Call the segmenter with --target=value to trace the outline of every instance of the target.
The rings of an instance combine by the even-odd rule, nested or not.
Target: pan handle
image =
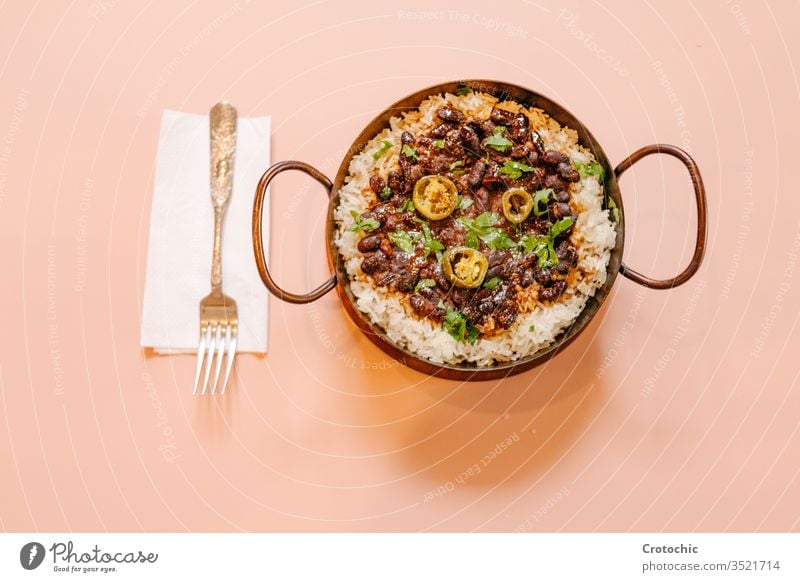
[[[707,205],[704,185],[697,164],[687,152],[675,146],[664,144],[656,144],[646,146],[636,151],[626,158],[615,168],[614,173],[618,178],[637,161],[651,154],[664,153],[677,158],[684,164],[690,175],[693,185],[697,210],[697,227],[695,247],[692,258],[688,266],[679,274],[673,278],[660,280],[650,278],[628,267],[623,263],[620,267],[620,273],[626,277],[646,287],[654,289],[668,289],[681,285],[690,279],[697,271],[701,265],[704,256],[707,236]]]
[[[273,280],[266,263],[262,238],[262,230],[263,206],[267,189],[271,181],[280,173],[287,170],[298,170],[307,174],[324,186],[329,197],[333,186],[330,180],[323,174],[308,164],[298,161],[284,161],[272,165],[262,176],[257,185],[253,209],[252,230],[254,252],[257,266],[261,280],[272,294],[284,301],[296,304],[305,304],[315,301],[333,289],[337,284],[337,278],[335,274],[321,285],[307,294],[296,294],[284,290]]]

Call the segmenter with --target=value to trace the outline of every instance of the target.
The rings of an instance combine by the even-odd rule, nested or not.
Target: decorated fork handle
[[[221,294],[222,281],[221,246],[222,218],[232,191],[236,141],[237,111],[232,105],[224,102],[219,102],[210,110],[210,147],[211,163],[210,188],[214,213],[214,235],[211,278],[212,293]]]

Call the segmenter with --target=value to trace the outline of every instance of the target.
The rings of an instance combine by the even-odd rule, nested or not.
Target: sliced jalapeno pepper
[[[447,177],[436,175],[429,175],[421,178],[416,182],[413,193],[413,201],[416,208],[421,214],[430,220],[442,220],[451,214],[455,209],[457,204],[458,192],[454,183]]]
[[[514,224],[520,224],[529,216],[533,208],[533,199],[527,191],[521,188],[512,188],[504,192],[502,199],[503,212],[507,220]]]
[[[445,252],[443,258],[443,270],[445,277],[457,287],[470,289],[480,287],[485,277],[488,266],[488,260],[481,252],[476,249],[461,246],[450,249]]]

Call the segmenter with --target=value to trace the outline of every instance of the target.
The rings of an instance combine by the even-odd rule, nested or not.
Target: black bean
[[[414,270],[409,270],[406,268],[402,268],[396,271],[396,277],[393,283],[398,290],[405,291],[410,291],[414,288],[419,279],[418,271]]]
[[[379,269],[386,264],[387,257],[380,251],[373,254],[369,254],[362,260],[361,267],[362,271],[367,274],[372,274],[379,270]]]
[[[467,125],[463,125],[460,129],[460,138],[465,146],[474,152],[479,152],[480,148],[480,139],[474,129]]]
[[[476,120],[471,120],[466,123],[467,127],[468,126],[474,131],[475,131],[478,136],[482,135],[483,131],[482,132],[481,122],[480,122]]]
[[[549,285],[552,281],[552,272],[548,267],[543,269],[537,269],[534,275],[535,280],[541,285],[545,286]]]
[[[409,301],[412,307],[416,313],[423,317],[430,315],[436,308],[435,303],[417,293],[410,296]]]
[[[557,256],[560,260],[560,264],[565,264],[569,268],[577,265],[578,259],[577,251],[570,245],[569,241],[565,240],[557,247],[556,252]]]
[[[542,161],[547,164],[556,165],[567,161],[568,157],[564,154],[558,151],[554,150],[547,150],[542,157]]]
[[[436,302],[440,296],[439,293],[435,287],[422,287],[416,292],[425,298],[430,300]],[[422,273],[420,276],[422,277]]]
[[[370,177],[369,181],[370,189],[378,196],[382,196],[382,192],[386,184],[383,178],[379,174],[375,174]]]
[[[500,166],[492,160],[488,165],[482,181],[482,185],[490,189],[494,187],[502,186],[504,182],[503,176],[499,172]]]
[[[513,159],[523,159],[528,157],[530,153],[530,147],[526,144],[518,144],[511,147],[510,156]]]
[[[561,295],[567,289],[567,283],[563,280],[556,280],[551,287],[540,288],[538,295],[540,301],[552,301]]]
[[[557,190],[554,195],[554,199],[558,202],[569,202],[570,198],[570,193],[566,190]]]
[[[441,123],[434,128],[431,132],[432,136],[440,139],[444,137],[450,128],[447,124]]]
[[[411,193],[416,183],[423,175],[423,171],[421,167],[417,165],[411,166],[406,166],[405,171],[405,188],[404,193],[409,194]]]
[[[500,250],[490,250],[485,253],[487,260],[489,266],[493,266],[499,264],[505,263],[510,257],[510,253],[508,251]]]
[[[448,172],[450,166],[453,161],[452,157],[445,155],[436,155],[428,160],[424,167],[434,174],[443,174]]]
[[[566,217],[571,215],[571,208],[568,203],[556,202],[551,209],[553,216],[558,219]]]
[[[478,186],[481,182],[487,167],[487,164],[483,160],[479,160],[475,162],[467,176],[467,182],[470,187],[474,188]]]
[[[443,121],[449,123],[461,123],[465,118],[464,114],[456,109],[448,107],[444,107],[437,112],[437,116]]]
[[[436,231],[436,239],[440,241],[446,247],[462,245],[466,236],[465,232],[462,228],[458,228],[451,224],[444,226]]]
[[[527,141],[528,135],[529,120],[526,114],[520,113],[515,116],[508,133],[510,138],[517,143],[523,143]]]
[[[380,245],[380,250],[385,256],[390,257],[394,255],[394,248],[393,244],[390,239],[386,238],[382,238]]]
[[[484,136],[482,137],[487,137],[492,135],[495,127],[496,127],[494,123],[490,120],[484,120],[479,123],[480,129],[480,133]]]
[[[520,286],[524,288],[529,287],[533,283],[534,279],[533,273],[529,270],[525,270],[522,274],[520,281]]]
[[[545,152],[545,147],[544,142],[540,135],[535,131],[531,131],[531,139],[539,155],[539,156],[543,156]]]
[[[494,277],[502,277],[505,273],[506,269],[504,264],[498,264],[489,268],[488,268],[485,279],[488,280]]]
[[[461,145],[460,133],[458,129],[450,129],[444,137],[444,148],[447,153],[457,157],[460,157],[463,153],[463,149]]]
[[[503,109],[495,105],[490,114],[490,120],[495,123],[500,125],[509,126],[514,122],[515,116],[513,112]]]
[[[515,271],[521,272],[530,269],[534,264],[538,262],[538,257],[533,253],[526,253],[522,254],[515,254],[513,264]]]
[[[547,188],[552,188],[555,190],[561,190],[567,188],[567,183],[562,180],[561,177],[556,174],[547,174],[544,179],[544,186]]]
[[[377,234],[373,234],[365,237],[360,240],[357,247],[360,252],[365,253],[376,251],[380,247],[381,243],[381,236]]]
[[[402,173],[397,171],[391,171],[388,176],[388,185],[394,195],[403,193],[405,189],[405,181],[404,177]]]
[[[385,220],[384,227],[386,231],[392,231],[403,228],[404,219],[402,215],[396,212],[394,213],[387,213]]]
[[[445,290],[449,289],[452,285],[445,276],[442,268],[439,263],[435,263],[432,269],[433,277],[432,277],[436,282],[438,286]]]
[[[506,299],[500,303],[500,305],[494,315],[497,324],[502,328],[507,329],[513,324],[517,317],[518,313],[518,307],[516,302],[510,299]]]
[[[392,284],[396,276],[394,272],[390,268],[386,269],[383,265],[380,270],[373,275],[376,285],[381,286],[388,286]]]
[[[401,135],[401,142],[406,145],[413,145],[416,141],[414,137],[410,132],[404,131]]]
[[[456,306],[461,306],[467,304],[471,291],[457,287],[453,287],[449,294],[450,298]]]
[[[572,166],[570,162],[566,161],[558,164],[557,169],[558,172],[563,179],[569,182],[578,182],[580,179],[580,173]]]

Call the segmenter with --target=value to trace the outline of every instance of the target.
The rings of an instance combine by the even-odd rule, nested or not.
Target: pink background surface
[[[791,174],[799,153],[797,4],[760,2],[668,3],[451,3],[432,10],[428,1],[405,7],[379,2],[153,3],[85,0],[68,3],[5,3],[0,10],[0,214],[2,327],[0,339],[0,528],[7,530],[523,530],[527,531],[800,530],[798,349],[800,197]],[[591,128],[614,164],[645,143],[664,142],[682,146],[696,157],[707,183],[710,215],[708,257],[698,276],[681,288],[657,293],[620,278],[599,315],[568,351],[538,369],[503,381],[465,384],[427,378],[388,359],[354,329],[332,294],[312,306],[290,306],[271,299],[270,355],[239,357],[233,386],[224,400],[190,396],[194,357],[146,357],[137,344],[159,117],[164,107],[202,113],[222,97],[234,102],[243,116],[273,115],[273,161],[300,158],[333,175],[347,146],[370,118],[398,98],[423,86],[458,78],[496,78],[531,87],[563,103]],[[625,262],[649,274],[668,277],[691,256],[695,216],[685,172],[675,159],[647,158],[621,180],[628,222]],[[275,182],[271,260],[276,275],[291,290],[309,289],[327,276],[323,237],[324,195],[313,182],[289,175]]]

